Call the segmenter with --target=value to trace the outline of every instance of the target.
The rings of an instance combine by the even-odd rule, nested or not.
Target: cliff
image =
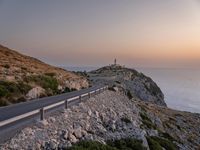
[[[88,82],[86,78],[77,75],[73,73],[60,68],[55,67],[47,64],[37,59],[21,54],[16,51],[10,49],[0,45],[0,106],[8,105],[14,103],[16,103],[40,97],[53,95],[72,90],[77,90],[88,87]]]
[[[112,65],[110,66],[106,66],[91,72],[89,74],[91,81],[94,84],[109,84],[109,86],[114,88],[114,90],[118,90],[125,94],[131,98],[133,97],[137,97],[143,101],[145,101],[153,103],[162,106],[167,106],[164,100],[164,95],[160,89],[157,85],[151,78],[144,75],[145,74],[140,73],[133,69],[126,68],[119,65]]]

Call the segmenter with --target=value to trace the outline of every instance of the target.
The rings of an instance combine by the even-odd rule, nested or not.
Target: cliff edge
[[[129,98],[136,97],[142,100],[143,101],[149,102],[162,106],[167,106],[164,100],[164,95],[161,90],[157,85],[151,78],[146,76],[142,73],[140,73],[137,71],[133,69],[126,68],[122,66],[118,65],[109,65],[111,66],[106,66],[88,73],[93,84],[107,84],[115,90],[119,91],[127,95]]]

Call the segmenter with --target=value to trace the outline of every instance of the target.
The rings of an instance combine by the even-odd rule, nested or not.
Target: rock
[[[156,130],[147,130],[147,135],[150,136],[158,136],[158,131]]]
[[[60,149],[64,149],[64,150],[72,146],[71,142],[67,141],[69,142],[67,142],[63,144],[61,144]]]
[[[33,88],[26,94],[26,98],[29,99],[35,99],[40,97],[40,96],[45,94],[45,89],[44,89],[41,87],[38,86]]]
[[[46,120],[41,120],[43,121],[40,121],[36,124],[41,128],[42,128],[48,125],[48,121]]]
[[[82,136],[85,136],[83,137],[87,136],[87,131],[83,130],[81,132]]]
[[[52,141],[50,141],[49,144],[49,148],[53,150],[56,150],[57,146],[57,144]]]
[[[32,128],[28,127],[24,129],[23,132],[28,136],[33,135],[34,134]]]
[[[116,93],[117,92],[119,91],[118,87],[113,87],[113,89]]]
[[[53,123],[57,120],[53,117],[49,117],[48,120],[50,123]]]
[[[75,136],[71,133],[69,133],[69,139],[71,143],[76,143],[78,141]]]
[[[94,111],[96,112],[94,113],[96,118],[99,118],[99,112],[98,111]]]
[[[65,89],[60,85],[58,85],[58,90],[63,91]]]
[[[74,130],[74,134],[76,137],[76,138],[80,139],[82,136],[82,132],[81,128],[78,128]]]
[[[65,131],[63,136],[66,141],[68,138],[68,136],[69,132],[67,130]]]
[[[73,125],[73,129],[76,129],[74,130],[81,128],[81,124],[78,122],[74,122]]]
[[[88,111],[88,115],[91,116],[92,115],[92,111],[89,109]]]
[[[116,130],[116,125],[114,124],[111,125],[111,130],[114,131]]]
[[[85,138],[85,140],[90,140],[88,141],[93,140],[94,140],[94,137],[90,134],[88,134]]]

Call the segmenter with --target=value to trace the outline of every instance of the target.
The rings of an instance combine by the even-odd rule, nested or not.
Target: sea
[[[164,94],[165,98],[165,102],[166,102],[168,107],[174,109],[183,111],[187,111],[191,112],[200,113],[200,69],[184,69],[158,68],[134,68],[138,71],[141,72],[150,77],[154,80],[161,89]],[[99,67],[65,67],[65,69],[67,69],[71,71],[89,71],[97,69]]]

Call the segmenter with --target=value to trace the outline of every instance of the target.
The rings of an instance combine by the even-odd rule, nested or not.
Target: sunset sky
[[[0,0],[0,44],[17,50],[25,54],[33,56],[53,65],[66,66],[99,66],[109,64],[113,62],[114,58],[118,59],[119,63],[132,67],[171,67],[200,66],[200,0]]]

